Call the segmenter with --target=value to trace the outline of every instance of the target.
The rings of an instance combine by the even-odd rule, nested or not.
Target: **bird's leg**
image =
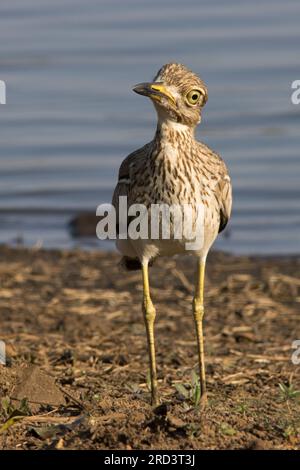
[[[156,312],[150,296],[148,266],[148,262],[144,262],[146,263],[142,263],[143,287],[143,302],[142,306],[144,317],[146,329],[148,346],[149,358],[150,362],[151,388],[151,403],[155,406],[159,404],[157,392],[157,385],[156,362],[155,352],[154,335],[154,323],[156,315]]]
[[[196,331],[198,351],[199,367],[200,378],[201,394],[202,398],[206,397],[206,390],[205,367],[204,352],[203,329],[204,303],[204,287],[205,265],[205,260],[199,258],[198,262],[196,282],[194,299],[193,300],[193,311]]]

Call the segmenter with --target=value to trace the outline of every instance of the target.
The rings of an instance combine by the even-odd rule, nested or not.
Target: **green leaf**
[[[285,400],[294,399],[298,398],[300,395],[300,390],[295,390],[293,385],[292,384],[288,385],[282,384],[284,383],[279,383],[278,385],[283,399]]]
[[[23,413],[27,415],[30,415],[31,413],[31,411],[28,404],[28,400],[25,396],[20,402],[18,409],[19,409],[21,413]]]
[[[236,434],[236,430],[230,426],[230,425],[226,423],[222,423],[220,428],[222,433],[225,435],[232,436]]]
[[[282,383],[280,383],[278,384],[281,391],[285,396],[288,390],[288,387]]]
[[[18,421],[24,418],[25,415],[14,415],[7,419],[5,423],[0,427],[0,434],[8,429]]]
[[[201,396],[201,390],[199,382],[195,387],[194,392],[194,406],[197,407],[199,405]]]
[[[177,384],[179,383],[175,384],[175,387],[177,391],[183,398],[188,399],[190,397],[190,393],[183,384]]]
[[[10,400],[5,402],[5,405],[8,407],[6,409],[10,411],[10,413],[7,419],[4,423],[0,428],[0,434],[8,429],[18,421],[22,419],[26,416],[30,415],[30,410],[28,406],[28,402],[26,398],[25,398],[21,400],[19,404],[19,408],[12,409],[11,405],[10,404]]]
[[[11,403],[10,398],[6,396],[1,399],[1,406],[6,416],[9,416],[12,411]]]
[[[197,373],[196,373],[194,369],[193,368],[191,375],[191,383],[193,388],[197,386],[199,383],[199,377]]]

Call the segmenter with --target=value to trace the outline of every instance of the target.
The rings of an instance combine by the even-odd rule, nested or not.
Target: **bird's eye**
[[[191,90],[186,96],[186,98],[188,102],[190,105],[194,105],[197,104],[201,96],[201,92],[198,90]]]

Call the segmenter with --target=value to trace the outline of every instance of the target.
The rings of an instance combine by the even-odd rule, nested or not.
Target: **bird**
[[[203,241],[197,249],[187,249],[186,239],[163,239],[160,232],[160,237],[146,239],[117,237],[116,245],[122,256],[121,263],[127,270],[141,269],[142,275],[143,291],[142,308],[146,330],[150,368],[151,392],[151,404],[157,407],[160,403],[158,392],[154,329],[156,310],[151,298],[149,276],[149,267],[159,257],[187,254],[193,255],[196,261],[195,287],[192,308],[196,333],[198,357],[200,393],[202,404],[207,402],[203,329],[204,305],[204,286],[206,261],[208,253],[217,236],[226,226],[230,218],[232,206],[232,189],[231,180],[226,166],[222,158],[205,144],[196,140],[195,129],[201,121],[202,111],[208,99],[208,90],[202,79],[184,65],[171,62],[161,67],[151,82],[140,83],[132,88],[134,92],[149,98],[152,102],[157,114],[157,125],[154,137],[150,142],[127,156],[119,168],[118,181],[113,194],[112,204],[117,214],[120,210],[120,196],[125,196],[129,207],[135,204],[143,204],[149,213],[153,204],[180,205],[188,204],[192,209],[191,216],[195,222],[196,207],[203,207],[202,226]]]

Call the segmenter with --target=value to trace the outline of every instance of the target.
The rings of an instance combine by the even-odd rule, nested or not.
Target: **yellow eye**
[[[186,96],[186,98],[189,104],[193,105],[197,104],[201,96],[201,92],[198,90],[190,90]]]

